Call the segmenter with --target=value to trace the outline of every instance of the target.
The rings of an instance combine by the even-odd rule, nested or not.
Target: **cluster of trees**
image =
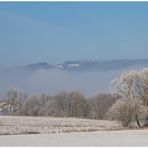
[[[131,123],[136,122],[139,127],[144,126],[148,126],[148,68],[143,69],[138,71],[129,71],[125,73],[121,74],[121,76],[120,76],[114,80],[113,80],[112,84],[114,92],[118,93],[121,97],[121,99],[117,100],[110,109],[109,112],[109,117],[112,119],[114,119],[122,122],[123,126],[127,126]]]
[[[11,104],[13,108],[12,109],[8,114],[16,115],[37,116],[44,116],[65,117],[78,117],[83,118],[102,119],[106,119],[107,117],[107,111],[108,113],[110,107],[114,104],[117,99],[119,99],[119,96],[114,94],[102,94],[92,97],[86,98],[82,93],[77,91],[67,92],[61,92],[53,96],[45,95],[47,94],[35,95],[29,95],[26,93],[22,91],[15,88],[10,88],[6,94],[5,99],[5,101],[9,104]]]

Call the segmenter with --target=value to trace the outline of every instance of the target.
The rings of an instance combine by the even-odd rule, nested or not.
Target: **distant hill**
[[[31,64],[25,66],[25,68],[31,70],[44,69],[50,69],[54,67],[54,66],[51,65],[45,62],[41,63]]]
[[[123,69],[135,66],[137,65],[138,66],[148,66],[148,59],[144,59],[134,60],[122,59],[124,60],[118,60],[102,61],[69,61],[65,62],[62,64],[61,65],[62,68],[60,69],[69,70],[114,70]]]
[[[54,65],[49,64],[46,62],[31,64],[23,66],[19,66],[17,67],[22,68],[28,70],[33,70],[44,69],[49,70],[53,69],[68,70],[86,71],[97,70],[104,70],[102,71],[111,70],[117,70],[138,66],[148,66],[148,59],[136,59],[132,60],[126,59],[122,59],[124,60],[117,60],[99,61],[91,61],[85,60],[67,61],[65,62],[60,64]]]
[[[63,69],[68,70],[115,70],[122,69],[134,66],[148,66],[148,59],[134,60],[130,60],[124,59],[126,60],[118,60],[102,61],[68,61],[63,64],[62,63]]]

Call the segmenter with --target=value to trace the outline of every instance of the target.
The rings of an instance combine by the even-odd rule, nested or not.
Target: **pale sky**
[[[9,2],[0,2],[0,66],[10,66],[27,64],[39,62],[47,62],[53,64],[61,63],[67,60],[81,60],[124,59],[148,58],[148,2],[134,3],[136,2],[111,2],[113,3],[105,2],[87,2],[61,2],[28,2],[30,3],[16,2],[11,3]]]

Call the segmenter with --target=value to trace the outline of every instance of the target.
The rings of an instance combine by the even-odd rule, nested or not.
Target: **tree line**
[[[107,113],[109,109],[115,102],[120,97],[116,94],[112,94],[108,93],[104,94],[100,94],[92,97],[85,97],[83,93],[78,91],[65,92],[61,92],[57,94],[52,96],[44,94],[39,95],[35,94],[34,95],[30,95],[16,88],[12,88],[7,91],[7,92],[4,99],[7,103],[12,105],[12,109],[8,113],[9,115],[36,116],[43,116],[64,117],[77,117],[81,118],[102,119],[107,119]]]

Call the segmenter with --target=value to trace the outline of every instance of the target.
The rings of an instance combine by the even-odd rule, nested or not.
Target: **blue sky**
[[[118,3],[114,2],[110,3],[106,2],[90,2],[86,3],[82,2],[62,2],[64,3],[57,2],[35,3],[31,2],[27,3],[19,2],[21,3],[13,2],[14,3],[6,2],[0,2],[0,66],[19,65],[40,62],[47,62],[53,64],[64,62],[66,60],[88,60],[125,59],[148,58],[148,2],[143,3],[119,2]]]

